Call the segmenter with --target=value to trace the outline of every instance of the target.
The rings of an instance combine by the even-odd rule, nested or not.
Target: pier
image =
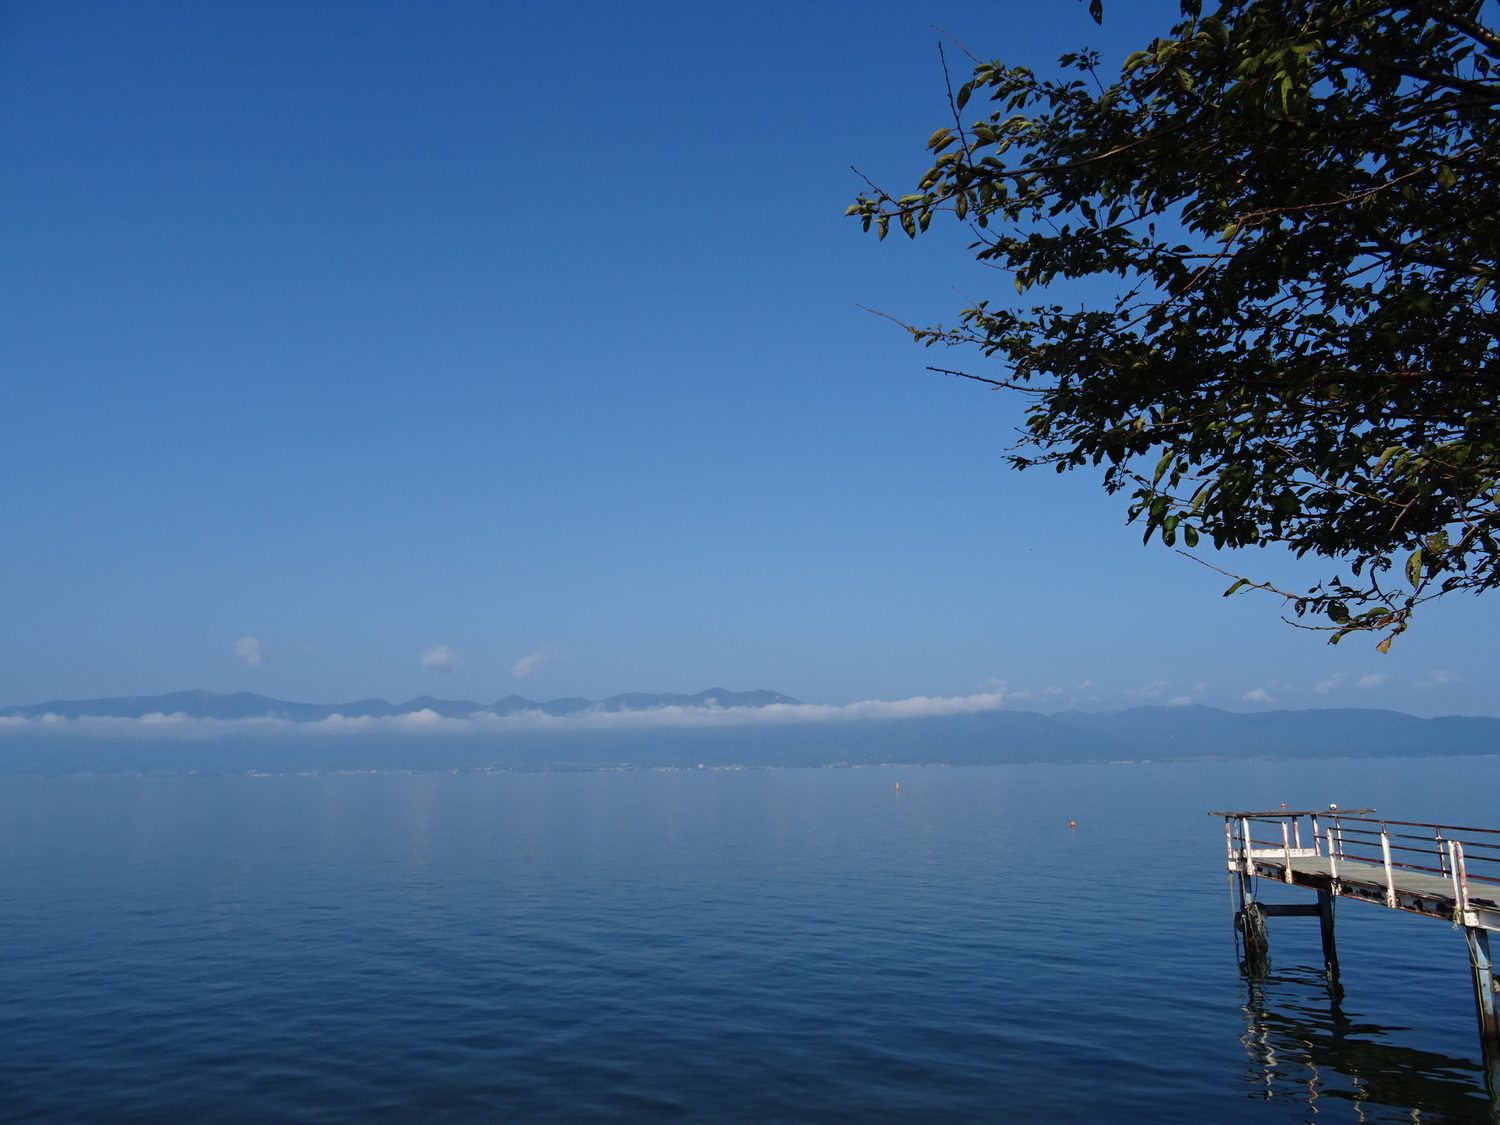
[[[1500,930],[1500,830],[1378,819],[1373,809],[1341,810],[1333,806],[1326,810],[1214,812],[1224,820],[1236,933],[1240,934],[1247,963],[1263,960],[1269,948],[1268,918],[1286,916],[1314,917],[1319,920],[1325,969],[1332,981],[1339,975],[1335,925],[1335,902],[1348,899],[1438,919],[1463,930],[1469,951],[1479,1032],[1487,1061],[1500,1060],[1500,1021],[1497,1017],[1496,977],[1487,934]],[[1315,891],[1316,901],[1293,904],[1260,903],[1254,896],[1258,877]]]

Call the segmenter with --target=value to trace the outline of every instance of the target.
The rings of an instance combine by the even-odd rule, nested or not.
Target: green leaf
[[[1160,459],[1155,469],[1152,479],[1153,486],[1159,482],[1177,455],[1177,451],[1173,449],[1169,449]]]
[[[1423,571],[1424,551],[1419,548],[1411,553],[1405,567],[1406,578],[1414,588],[1420,587]]]

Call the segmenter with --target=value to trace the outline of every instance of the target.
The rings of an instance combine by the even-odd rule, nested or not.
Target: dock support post
[[[1264,968],[1269,954],[1269,947],[1265,908],[1252,898],[1248,898],[1236,918],[1236,924],[1243,937],[1246,967]]]
[[[1487,1059],[1500,1054],[1500,1019],[1497,1019],[1496,980],[1490,955],[1488,935],[1487,931],[1474,927],[1465,927],[1471,962],[1480,1035]]]
[[[1317,894],[1317,908],[1320,925],[1321,940],[1326,972],[1330,981],[1336,980],[1339,970],[1335,934],[1335,900],[1332,893],[1319,890]]]

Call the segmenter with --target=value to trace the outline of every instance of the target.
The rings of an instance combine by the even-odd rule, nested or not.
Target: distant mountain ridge
[[[190,718],[230,720],[268,717],[297,722],[316,722],[336,714],[346,717],[393,717],[427,710],[448,718],[464,718],[481,713],[509,715],[535,711],[559,717],[589,711],[648,711],[668,707],[765,707],[774,704],[797,704],[801,701],[767,689],[736,693],[722,688],[711,688],[693,695],[629,692],[597,701],[574,697],[538,702],[513,694],[488,705],[462,700],[448,700],[423,695],[396,705],[376,698],[338,704],[318,704],[283,701],[249,692],[217,693],[196,689],[157,695],[57,701],[0,708],[0,717],[41,718],[48,714],[69,719],[89,717],[138,718],[153,714],[181,714]]]
[[[133,724],[127,729],[43,721],[7,724],[0,732],[0,776],[90,773],[214,773],[349,770],[508,770],[895,765],[981,765],[1223,759],[1306,759],[1500,755],[1500,717],[1421,717],[1381,709],[1342,709],[1235,713],[1197,705],[1141,707],[1111,713],[1061,712],[1050,714],[1005,709],[870,716],[856,710],[841,717],[822,707],[805,716],[794,706],[772,716],[741,712],[718,721],[591,721],[544,723],[478,723],[422,733],[421,724],[333,725],[316,723],[331,714],[385,716],[427,711],[450,715],[511,714],[534,710],[555,714],[645,713],[667,705],[763,707],[796,701],[772,691],[737,693],[711,689],[694,695],[631,693],[596,702],[569,698],[540,703],[512,696],[483,708],[474,703],[421,697],[396,706],[379,699],[338,705],[288,703],[248,693],[226,695],[198,692],[110,700],[64,701],[5,709],[0,715],[138,718],[158,712],[229,720],[278,715],[291,721],[277,728],[230,722],[209,733],[188,724]]]

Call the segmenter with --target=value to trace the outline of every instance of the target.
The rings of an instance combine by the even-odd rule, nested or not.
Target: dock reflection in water
[[[1323,1098],[1354,1104],[1360,1122],[1397,1120],[1490,1125],[1500,1121],[1500,1108],[1482,1063],[1379,1041],[1385,1036],[1405,1029],[1366,1023],[1346,1009],[1340,986],[1329,983],[1322,972],[1307,966],[1278,971],[1243,972],[1245,1032],[1242,1038],[1249,1060],[1244,1079],[1267,1100],[1304,1100],[1314,1114]]]

